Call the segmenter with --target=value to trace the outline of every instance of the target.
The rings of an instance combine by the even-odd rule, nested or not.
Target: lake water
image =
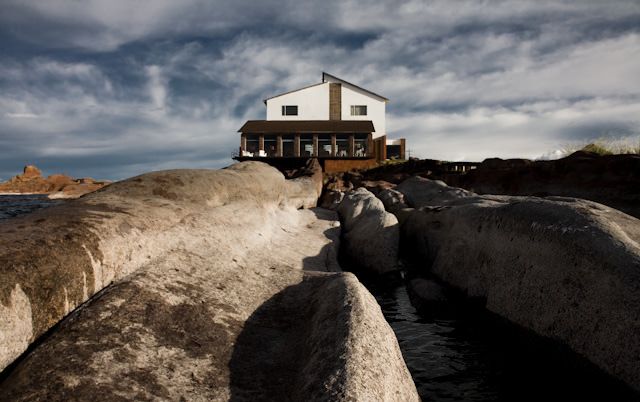
[[[379,281],[375,282],[365,280],[365,284],[376,298],[382,309],[384,315],[397,336],[402,353],[423,401],[544,401],[548,400],[583,401],[637,401],[639,397],[628,389],[561,347],[529,333],[489,313],[482,308],[462,305],[435,318],[418,313],[411,303],[406,288],[402,282]]]
[[[0,219],[5,219],[31,212],[37,209],[59,204],[65,202],[64,200],[51,200],[47,198],[47,195],[39,195],[0,195]]]

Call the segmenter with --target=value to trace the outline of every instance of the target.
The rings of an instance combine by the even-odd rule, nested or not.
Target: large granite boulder
[[[360,186],[365,188],[371,192],[375,195],[378,196],[380,192],[389,189],[394,188],[395,184],[385,181],[380,180],[376,181],[361,181]]]
[[[0,385],[0,400],[24,401],[41,400],[63,400],[69,396],[81,400],[142,400],[237,401],[276,400],[280,401],[317,400],[347,401],[352,400],[419,401],[392,331],[384,319],[374,298],[351,273],[333,274],[303,271],[290,262],[270,257],[267,247],[278,247],[294,257],[299,246],[289,233],[281,231],[268,240],[252,242],[252,246],[265,248],[265,252],[242,256],[241,248],[221,250],[211,255],[206,248],[199,251],[177,251],[143,268],[109,288],[98,298],[75,312]],[[232,238],[224,241],[243,242],[236,226],[228,231]],[[304,230],[297,228],[296,238],[309,243]],[[296,230],[287,223],[287,230]]]
[[[393,213],[404,208],[409,208],[405,201],[404,194],[399,191],[395,189],[386,189],[381,191],[377,196],[382,202],[386,210]]]
[[[320,207],[332,210],[336,210],[342,201],[344,197],[344,192],[340,191],[332,190],[326,190],[322,195],[320,199]]]
[[[445,190],[441,200],[431,198],[418,205],[403,222],[402,231],[408,247],[422,262],[421,269],[462,290],[470,297],[485,301],[487,309],[539,334],[559,341],[616,377],[640,391],[640,262],[640,220],[595,202],[571,198],[545,197],[474,196],[463,192],[458,200],[450,196],[458,190]],[[412,186],[406,197],[423,193]]]
[[[419,176],[414,176],[397,185],[395,190],[403,194],[405,202],[411,207],[417,207],[434,204],[440,204],[444,201],[457,200],[461,198],[474,196],[476,194],[466,190],[448,186],[443,181],[427,179]]]
[[[354,191],[346,193],[337,209],[343,225],[343,246],[345,253],[349,259],[356,263],[359,267],[376,274],[398,270],[399,230],[398,222],[394,215],[386,211],[382,202],[370,192],[364,188],[359,188]]]
[[[307,160],[304,167],[296,171],[288,182],[289,187],[288,192],[288,196],[290,199],[297,198],[303,207],[307,208],[315,206],[322,193],[323,185],[323,174],[321,164],[314,158]],[[311,189],[316,191],[308,191]]]
[[[318,192],[315,180],[287,180],[275,169],[259,162],[244,162],[223,170],[180,170],[150,173],[117,183],[82,198],[0,223],[0,363],[3,368],[13,361],[37,338],[40,344],[4,373],[0,386],[0,400],[165,400],[417,400],[417,394],[392,332],[370,294],[351,275],[331,272],[338,269],[334,241],[338,225],[336,212],[300,209]],[[56,328],[51,328],[70,313]]]

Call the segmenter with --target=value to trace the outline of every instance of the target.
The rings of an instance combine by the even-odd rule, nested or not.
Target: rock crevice
[[[573,198],[553,197],[479,196],[461,189],[449,188],[422,178],[415,178],[396,187],[403,197],[386,189],[386,203],[399,217],[405,249],[410,250],[420,269],[465,292],[470,297],[485,300],[487,309],[540,335],[559,341],[615,377],[640,391],[640,339],[637,335],[640,331],[640,220],[598,203]],[[402,199],[409,201],[414,208],[408,208]]]

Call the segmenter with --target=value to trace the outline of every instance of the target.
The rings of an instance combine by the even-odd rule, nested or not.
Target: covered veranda
[[[374,158],[374,154],[372,134],[374,130],[373,123],[365,120],[359,121],[332,120],[324,121],[307,121],[303,120],[281,121],[254,120],[246,122],[239,131],[241,135],[241,142],[238,155],[239,159],[262,157],[273,158],[307,158],[311,157],[324,158],[365,159]]]

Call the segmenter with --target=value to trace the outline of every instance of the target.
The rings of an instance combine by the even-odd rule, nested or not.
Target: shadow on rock
[[[250,401],[263,400],[284,401],[322,399],[323,379],[327,378],[323,374],[339,363],[338,359],[326,359],[330,362],[322,367],[316,367],[313,376],[308,376],[305,369],[311,358],[311,351],[313,342],[310,338],[314,320],[315,294],[323,284],[334,279],[327,276],[307,274],[301,283],[287,287],[264,303],[249,317],[237,339],[230,362],[230,375],[231,401]],[[341,355],[329,339],[326,352],[337,357]]]
[[[342,270],[338,262],[338,255],[340,247],[341,228],[339,222],[338,217],[336,212],[322,208],[312,208],[311,210],[319,221],[326,221],[335,223],[336,224],[323,231],[323,235],[331,241],[324,245],[316,255],[310,256],[303,257],[303,271],[310,271],[333,272],[341,272]]]

